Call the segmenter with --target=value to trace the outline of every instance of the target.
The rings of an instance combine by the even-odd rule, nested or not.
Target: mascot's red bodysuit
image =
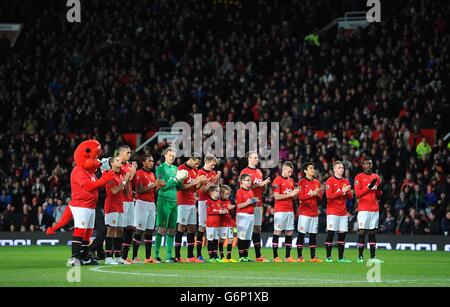
[[[46,233],[51,234],[55,230],[67,224],[72,214],[74,221],[74,229],[72,243],[72,257],[70,261],[73,266],[79,263],[89,264],[93,260],[88,257],[88,248],[93,230],[95,221],[95,212],[98,196],[98,189],[106,185],[109,180],[115,175],[109,172],[105,172],[103,176],[99,179],[94,174],[100,166],[100,160],[98,159],[101,153],[101,146],[99,142],[95,140],[88,140],[81,143],[76,149],[74,155],[75,166],[72,171],[70,179],[71,187],[71,200],[68,207],[70,209],[65,211],[63,217],[58,225]]]

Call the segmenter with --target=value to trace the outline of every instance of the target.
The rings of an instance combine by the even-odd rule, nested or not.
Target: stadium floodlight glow
[[[258,125],[254,122],[249,122],[245,123],[239,122],[225,122],[225,131],[221,123],[217,122],[207,122],[203,127],[202,114],[194,114],[194,129],[193,133],[190,125],[185,122],[177,122],[172,126],[171,131],[174,134],[183,133],[173,141],[172,146],[177,148],[177,157],[190,157],[192,150],[192,142],[194,145],[194,151],[199,153],[208,154],[213,154],[217,157],[237,158],[244,158],[246,154],[246,133],[248,130],[248,150],[257,152],[261,159],[260,166],[263,168],[273,168],[277,166],[279,161],[279,122],[270,122],[270,138],[269,135],[269,126],[267,122],[259,122]],[[208,137],[203,142],[203,136]],[[224,147],[224,138],[226,143],[226,147]]]

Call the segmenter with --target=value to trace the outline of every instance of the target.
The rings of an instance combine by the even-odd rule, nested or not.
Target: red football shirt
[[[363,211],[378,212],[379,210],[378,199],[381,195],[381,190],[373,190],[369,189],[369,185],[373,179],[377,179],[376,184],[378,187],[381,182],[381,179],[377,174],[373,173],[369,175],[362,172],[355,177],[355,181],[354,185],[356,197],[358,198],[358,211]]]
[[[221,220],[221,216],[219,212],[222,208],[221,200],[219,199],[213,200],[215,199],[210,198],[206,200],[207,213],[207,217],[206,226],[209,227],[220,227]]]
[[[205,176],[211,181],[209,182],[213,182],[213,178],[217,175],[216,171],[212,170],[213,171],[208,171],[203,168],[199,170],[197,175],[200,176],[204,175]],[[204,201],[208,200],[209,196],[210,195],[206,192],[202,192],[199,188],[197,191],[199,198],[200,201]],[[207,183],[202,184],[205,185],[207,185]]]
[[[252,181],[252,185],[254,185],[262,182],[262,173],[260,169],[247,167],[241,171],[240,176],[244,174],[247,174],[251,176]],[[264,187],[256,187],[252,189],[254,196],[258,198],[259,200],[257,204],[257,207],[262,207],[262,203]]]
[[[220,227],[234,227],[235,225],[234,214],[233,210],[235,209],[231,210],[228,209],[228,207],[231,203],[231,201],[229,200],[221,200],[222,209],[223,208],[228,210],[230,211],[227,214],[221,215],[221,218]]]
[[[133,202],[132,189],[132,185],[131,180],[128,184],[129,188],[129,190],[128,194],[122,193],[124,194],[123,199],[124,202]],[[121,168],[121,174],[124,175],[129,172],[131,172],[132,165],[128,162],[123,162]]]
[[[118,193],[114,194],[111,192],[111,188],[119,186],[124,179],[124,177],[122,173],[114,173],[115,175],[114,180],[111,181],[107,183],[105,187],[106,189],[106,196],[104,208],[105,214],[113,212],[116,212],[123,213],[123,206],[124,190],[120,190]],[[114,172],[111,170],[107,171],[110,172]]]
[[[343,187],[350,185],[348,179],[344,178],[339,179],[333,176],[326,181],[326,188],[327,204],[326,215],[347,216],[346,200],[352,198],[352,194],[351,189],[345,193],[342,192]]]
[[[95,174],[89,172],[83,168],[79,166],[75,166],[72,171],[70,179],[71,187],[71,196],[70,205],[75,207],[79,207],[95,209],[97,204],[98,196],[98,190],[88,191],[83,187],[86,182],[93,181],[97,181]]]
[[[272,184],[273,191],[283,195],[290,193],[294,190],[295,186],[294,180],[291,178],[286,178],[280,175],[280,176],[276,177]],[[293,203],[292,198],[289,198],[281,200],[275,200],[274,212],[294,212]]]
[[[300,205],[298,209],[298,215],[302,215],[312,217],[318,217],[318,200],[322,200],[322,192],[320,192],[318,196],[311,196],[311,194],[315,189],[320,187],[321,185],[317,179],[309,180],[303,177],[299,182],[298,186],[300,187],[300,191],[298,195],[300,201]]]
[[[236,201],[236,205],[241,204],[247,202],[247,200],[254,197],[253,192],[252,190],[248,190],[241,188],[237,191],[235,199]],[[237,213],[241,213],[254,214],[254,209],[253,205],[249,205],[249,206],[242,208],[235,207],[237,208]]]
[[[135,179],[136,191],[137,191],[137,186],[138,184],[146,188],[150,185],[154,184],[156,180],[155,174],[153,172],[144,170],[145,169],[141,169],[136,172],[134,179]],[[143,201],[150,202],[154,202],[155,200],[155,188],[152,189],[146,193],[141,194],[137,192],[136,195],[136,198]]]
[[[177,204],[180,205],[195,205],[195,190],[196,192],[195,186],[188,189],[183,190],[179,190],[177,193]],[[184,163],[177,168],[180,170],[185,170],[188,172],[188,176],[183,182],[183,184],[189,184],[194,180],[197,178],[198,169],[189,167],[186,163]]]

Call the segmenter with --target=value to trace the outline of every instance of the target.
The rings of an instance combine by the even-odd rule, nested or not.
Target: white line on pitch
[[[330,279],[297,278],[285,277],[268,277],[262,276],[258,277],[250,276],[240,276],[232,275],[234,276],[218,275],[209,276],[214,278],[233,279],[253,279],[293,281],[298,281],[319,282],[340,284],[343,283],[365,283],[367,280],[352,280],[338,281]],[[180,277],[201,278],[206,276],[204,275],[178,274],[172,274],[132,272],[128,272],[110,271],[105,271],[101,269],[114,268],[117,266],[98,266],[100,267],[91,268],[90,271],[94,272],[110,274],[137,275],[145,276],[162,277]],[[430,282],[430,279],[409,279],[401,280],[389,279],[387,280],[383,280],[382,283],[402,283],[425,282]],[[450,282],[450,279],[432,279],[432,281],[439,281]]]

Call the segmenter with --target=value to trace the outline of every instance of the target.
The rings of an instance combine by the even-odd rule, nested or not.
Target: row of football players
[[[240,187],[236,194],[235,205],[230,202],[231,187],[218,185],[221,175],[220,171],[214,171],[218,160],[212,155],[206,155],[202,169],[198,169],[201,163],[201,157],[195,154],[177,168],[187,173],[178,187],[176,218],[172,217],[176,225],[168,225],[167,231],[175,236],[175,259],[169,253],[167,262],[205,262],[202,253],[202,243],[205,232],[207,237],[210,261],[231,262],[232,244],[228,244],[226,257],[223,252],[224,240],[232,241],[234,235],[233,228],[237,226],[237,236],[240,262],[252,261],[248,258],[248,250],[252,240],[255,248],[256,262],[268,262],[261,254],[262,195],[265,188],[271,182],[270,178],[263,180],[261,171],[258,167],[259,160],[256,152],[248,152],[248,166],[240,172]],[[155,259],[151,258],[152,236],[157,221],[155,201],[155,193],[165,185],[164,181],[156,178],[152,171],[154,162],[152,156],[145,156],[142,161],[143,167],[136,172],[136,166],[126,162],[132,154],[128,147],[120,147],[118,157],[110,160],[111,169],[119,175],[116,181],[106,186],[107,196],[105,203],[105,221],[108,228],[106,243],[106,264],[139,263],[138,251],[143,235],[146,252],[145,263],[160,262],[159,252]],[[318,202],[322,197],[324,189],[319,181],[314,179],[315,173],[314,164],[308,163],[304,164],[302,169],[304,176],[296,186],[292,178],[293,166],[291,162],[284,162],[281,174],[271,183],[275,200],[274,232],[272,244],[275,262],[281,262],[278,252],[279,237],[284,231],[287,262],[304,262],[302,252],[305,235],[309,233],[309,245],[312,262],[323,262],[315,255],[318,224]],[[338,231],[339,262],[350,262],[343,255],[348,221],[345,200],[353,196],[349,181],[343,177],[344,165],[338,161],[333,164],[334,176],[329,178],[325,184],[327,200],[327,222],[328,236],[326,242],[327,262],[332,262],[331,252],[334,235]],[[363,172],[356,176],[354,188],[359,205],[358,211],[359,239],[359,256],[358,261],[362,262],[365,243],[365,233],[369,231],[369,242],[371,258],[375,260],[375,232],[378,225],[378,203],[380,178],[372,172],[372,162],[368,157],[363,163]],[[298,216],[297,260],[293,259],[290,254],[294,224],[294,211],[293,200],[298,197],[300,201]],[[182,237],[187,231],[187,258],[183,259],[180,253]],[[133,247],[132,259],[128,259],[128,253],[132,243]],[[132,181],[136,194],[136,203],[133,202]],[[197,257],[193,255],[196,246]],[[196,193],[198,197],[198,205],[196,205]]]

